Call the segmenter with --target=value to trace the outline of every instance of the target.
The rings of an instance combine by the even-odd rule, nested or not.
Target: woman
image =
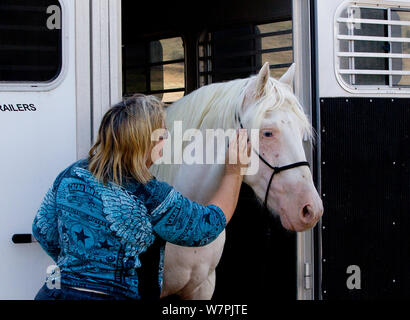
[[[161,291],[165,245],[166,241],[183,246],[201,246],[210,243],[219,235],[231,218],[236,206],[242,179],[240,174],[241,164],[226,164],[224,176],[218,190],[205,207],[186,198],[169,185],[154,178],[148,169],[161,155],[165,139],[160,137],[159,142],[153,142],[150,136],[160,128],[165,135],[164,121],[165,113],[162,102],[152,96],[137,95],[113,107],[103,116],[96,143],[90,150],[88,159],[78,161],[59,174],[53,185],[47,193],[33,222],[33,234],[43,248],[53,259],[59,267],[58,281],[62,284],[60,289],[50,289],[45,283],[34,299],[42,300],[79,299],[84,300],[133,299],[159,299]],[[230,146],[228,154],[243,155],[250,150],[249,145],[238,150],[238,144],[235,140]]]

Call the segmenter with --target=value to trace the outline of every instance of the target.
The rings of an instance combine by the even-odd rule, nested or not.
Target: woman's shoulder
[[[147,183],[143,187],[148,196],[145,200],[145,203],[148,209],[148,210],[152,211],[166,201],[173,192],[174,188],[166,182],[158,180],[154,177]]]
[[[74,175],[74,169],[76,168],[80,168],[88,170],[88,160],[86,159],[81,159],[77,161],[76,161],[60,172],[54,182],[53,186],[54,188],[58,187],[62,180],[63,179]]]
[[[167,183],[168,182],[157,180],[154,176],[152,179],[147,182],[144,186],[145,189],[151,193],[157,194],[164,195],[168,194],[174,188]]]
[[[144,203],[150,212],[162,204],[173,194],[175,193],[175,189],[166,182],[158,180],[154,177],[145,184],[140,183],[134,179],[126,180],[122,186],[117,186],[118,192],[122,191],[135,196]],[[73,163],[61,172],[57,177],[54,183],[54,188],[58,188],[61,182],[65,178],[71,178],[80,179],[87,183],[99,186],[100,193],[106,193],[106,186],[102,185],[94,179],[92,174],[88,169],[88,159],[82,159]]]

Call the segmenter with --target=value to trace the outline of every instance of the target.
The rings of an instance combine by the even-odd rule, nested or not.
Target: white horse
[[[168,107],[166,124],[172,138],[174,121],[182,120],[182,129],[229,129],[243,127],[260,129],[259,140],[259,154],[266,162],[260,159],[258,174],[244,177],[244,182],[252,188],[261,203],[267,195],[267,207],[273,214],[278,215],[284,228],[294,231],[303,231],[313,227],[323,214],[322,202],[314,186],[309,168],[304,164],[279,173],[272,179],[272,169],[268,165],[278,167],[306,160],[302,142],[304,137],[312,138],[312,128],[293,92],[292,87],[295,71],[295,65],[291,66],[284,76],[279,80],[270,77],[269,64],[265,63],[258,75],[248,78],[213,84],[203,87],[182,98]],[[164,277],[162,297],[172,294],[177,294],[183,299],[195,299],[202,300],[211,299],[214,291],[216,278],[215,269],[221,257],[225,240],[224,230],[215,241],[205,246],[192,248],[167,243],[165,253]],[[181,165],[155,165],[152,169],[153,174],[160,180],[166,181],[188,198],[202,204],[207,204],[217,187],[223,174],[224,165],[190,165],[182,163]]]

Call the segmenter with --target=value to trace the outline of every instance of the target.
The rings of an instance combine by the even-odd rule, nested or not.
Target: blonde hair
[[[154,96],[146,96],[142,94],[137,94],[108,109],[101,122],[96,142],[91,148],[89,152],[89,170],[97,179],[105,184],[110,181],[122,186],[125,178],[133,178],[139,182],[145,184],[153,177],[146,164],[149,156],[149,152],[156,142],[151,140],[151,134],[157,129],[162,128],[165,118],[164,104]]]

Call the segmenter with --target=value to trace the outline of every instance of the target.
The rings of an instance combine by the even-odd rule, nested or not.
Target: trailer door
[[[0,273],[0,299],[32,299],[45,280],[47,267],[54,263],[36,243],[32,243],[30,238],[32,221],[43,197],[58,173],[66,166],[77,159],[76,137],[76,105],[74,25],[74,1],[39,0],[33,1],[21,1],[3,0],[0,7],[0,19],[2,26],[0,33],[0,125],[1,130],[0,145],[1,155],[0,178],[0,252],[1,256]]]
[[[333,1],[317,0],[315,13],[316,21],[318,91],[317,112],[319,123],[317,130],[320,136],[321,191],[325,210],[321,227],[321,246],[318,251],[322,253],[319,263],[321,267],[321,281],[318,286],[320,296],[324,299],[366,299],[401,298],[410,297],[410,243],[408,233],[410,226],[409,211],[410,151],[409,147],[410,117],[410,66],[409,45],[410,1]]]

